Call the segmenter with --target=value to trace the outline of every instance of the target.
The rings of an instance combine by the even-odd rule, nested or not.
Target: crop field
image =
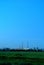
[[[12,51],[0,51],[0,65],[40,65],[44,65],[44,52],[31,52],[19,51],[14,51],[16,52]],[[6,64],[4,64],[4,63],[5,63]]]

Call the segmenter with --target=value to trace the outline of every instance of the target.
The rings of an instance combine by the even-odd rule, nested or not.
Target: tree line
[[[6,48],[2,48],[4,49],[0,49],[0,51],[24,51],[28,52],[26,51],[32,52],[30,51],[37,52],[44,52],[44,49],[37,49],[39,48],[35,49],[37,48],[31,49],[33,48],[29,49],[14,49]]]

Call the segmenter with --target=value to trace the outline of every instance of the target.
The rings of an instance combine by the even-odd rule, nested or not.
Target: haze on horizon
[[[23,46],[26,47],[27,47],[27,40],[29,43],[29,47],[32,48],[36,47],[43,48],[44,48],[44,0],[1,0],[0,3],[0,48],[6,48],[4,47],[14,48],[18,48],[20,44],[20,46],[22,46],[22,42],[23,42]]]

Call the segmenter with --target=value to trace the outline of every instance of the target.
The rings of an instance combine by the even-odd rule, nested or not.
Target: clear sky
[[[35,47],[44,48],[44,0],[0,0],[0,48],[8,47],[11,48],[18,48],[20,44],[20,47],[22,47],[22,42],[24,47],[26,47],[27,43],[28,40],[29,44],[30,49],[31,48]]]

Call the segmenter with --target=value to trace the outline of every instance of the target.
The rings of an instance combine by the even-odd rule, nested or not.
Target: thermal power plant
[[[23,41],[21,45],[19,43],[19,49],[26,50],[30,49],[29,48],[29,43],[28,40],[25,48]]]

